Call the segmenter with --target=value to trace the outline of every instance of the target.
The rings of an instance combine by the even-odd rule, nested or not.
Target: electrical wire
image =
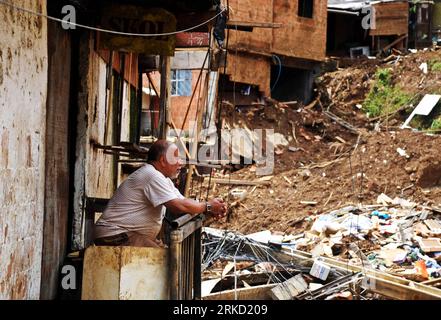
[[[280,79],[281,74],[282,70],[282,64],[281,60],[277,55],[273,55],[272,57],[277,59],[279,68],[279,72],[275,82],[272,87],[271,90],[272,91],[274,90],[278,83],[278,82]]]
[[[292,277],[294,272],[299,272],[294,270],[290,271],[275,257],[270,252],[272,249],[264,245],[254,241],[237,232],[224,232],[221,238],[217,242],[217,246],[208,251],[207,255],[203,260],[203,271],[215,261],[223,256],[223,254],[227,254],[229,260],[237,261],[237,254],[240,247],[249,247],[252,255],[250,258],[257,263],[269,262],[275,267],[273,271],[269,271],[264,268],[264,273],[268,275],[268,279],[274,283],[281,283]],[[283,272],[276,270],[279,268],[288,275],[288,278],[284,276]],[[228,252],[234,252],[234,256],[228,255]],[[210,244],[217,241],[213,241],[208,244]],[[227,244],[227,238],[229,241]],[[235,276],[236,278],[236,271]]]
[[[16,10],[31,14],[64,24],[70,26],[79,27],[85,29],[106,33],[125,36],[147,37],[166,36],[175,35],[181,33],[187,32],[198,28],[210,22],[227,10],[223,8],[219,13],[214,16],[206,21],[195,26],[185,29],[177,31],[172,32],[152,34],[136,33],[128,33],[99,28],[89,26],[61,19],[41,13],[17,6],[4,0],[0,0],[0,4],[8,6]]]

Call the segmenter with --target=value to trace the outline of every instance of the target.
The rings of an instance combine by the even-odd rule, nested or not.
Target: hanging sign
[[[172,32],[176,31],[176,18],[172,13],[160,8],[148,8],[136,6],[129,6],[111,5],[103,8],[101,14],[101,22],[100,27],[104,29],[131,34],[158,34],[157,36],[151,36],[147,37],[137,36],[121,35],[103,32],[99,32],[99,45],[100,49],[107,49],[117,51],[122,51],[155,55],[174,56],[176,38],[175,35],[168,36],[160,34]]]

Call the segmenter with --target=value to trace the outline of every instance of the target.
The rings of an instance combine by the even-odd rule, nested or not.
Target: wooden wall
[[[85,201],[86,197],[109,198],[113,195],[116,185],[114,170],[114,161],[113,156],[106,154],[101,150],[94,147],[94,142],[103,145],[110,145],[115,143],[114,137],[116,129],[113,124],[116,113],[114,109],[115,103],[110,104],[110,108],[106,103],[106,91],[107,65],[105,61],[94,49],[94,39],[92,33],[85,33],[80,36],[80,43],[79,58],[81,62],[79,66],[79,77],[78,104],[76,144],[76,153],[73,206],[74,212],[72,238],[72,250],[79,250],[85,247]],[[113,95],[112,102],[116,99]]]
[[[326,49],[327,13],[327,0],[314,0],[313,9],[313,18],[298,17],[298,0],[274,0],[274,23],[283,23],[283,28],[273,29],[273,42],[272,47],[273,53],[293,57],[316,61],[321,61],[325,59]]]
[[[327,17],[327,0],[314,0],[313,18],[298,17],[298,0],[232,0],[230,3],[231,10],[230,15],[230,21],[274,23],[283,25],[279,28],[254,28],[253,32],[238,31],[230,29],[229,49],[234,50],[247,50],[269,55],[274,53],[296,58],[301,58],[316,61],[321,61],[325,59],[326,43]]]
[[[230,81],[231,81],[255,85],[259,86],[259,91],[263,93],[266,96],[270,96],[270,85],[271,67],[271,63],[268,58],[238,53],[239,54],[230,54],[227,59],[227,73],[230,77]]]
[[[0,8],[0,211],[0,300],[9,299],[39,299],[40,294],[43,230],[45,207],[45,172],[46,168],[45,155],[46,141],[46,112],[48,73],[48,53],[47,20],[42,17],[15,10],[2,4]],[[46,0],[29,1],[25,0],[17,0],[9,3],[35,12],[46,13]]]
[[[229,2],[231,10],[230,13],[230,21],[249,22],[254,22],[273,23],[273,0],[230,0]],[[266,53],[271,53],[273,35],[271,28],[254,28],[253,32],[237,31],[231,28],[229,32],[230,36],[229,43],[229,48],[234,50],[236,48],[240,50],[246,49]]]
[[[60,24],[48,20],[48,64],[48,89],[46,123],[47,127],[46,136],[45,210],[43,234],[43,253],[41,277],[41,299],[56,299],[59,282],[59,273],[66,253],[68,222],[69,196],[69,110],[71,67],[71,43],[70,34],[61,28]]]
[[[136,88],[138,88],[138,54],[134,53],[124,53],[125,56],[124,78],[127,81]],[[114,51],[112,61],[113,68],[117,73],[121,73],[121,53]],[[103,60],[108,64],[110,61],[110,50],[100,50],[96,51]]]
[[[392,3],[379,3],[374,5],[375,29],[370,29],[370,36],[400,35],[408,33],[408,21],[409,11],[407,2],[396,2]]]
[[[255,85],[259,86],[259,91],[268,96],[270,95],[271,58],[272,54],[318,62],[326,58],[327,0],[314,0],[313,18],[298,17],[298,0],[230,0],[230,21],[269,23],[282,24],[281,28],[256,28],[251,32],[229,30],[229,54],[227,62],[227,73],[232,81]]]

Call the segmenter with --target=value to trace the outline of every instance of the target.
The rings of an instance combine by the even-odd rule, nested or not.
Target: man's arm
[[[172,212],[170,213],[175,214],[184,213],[195,214],[193,215],[204,213],[206,210],[206,202],[200,202],[190,199],[185,198],[183,199],[174,199],[169,201],[163,204]],[[211,213],[219,217],[223,216],[226,212],[227,208],[223,201],[220,199],[213,199],[207,202],[211,205]]]
[[[201,202],[196,201],[191,199],[183,198],[185,199],[174,199],[169,201],[164,204],[169,211],[174,214],[184,213],[195,214],[199,214],[205,212],[206,208],[206,204]]]

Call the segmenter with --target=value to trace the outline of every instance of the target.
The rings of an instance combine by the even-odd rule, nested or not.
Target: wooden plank
[[[275,287],[278,284],[270,284],[248,288],[243,288],[235,290],[230,290],[211,294],[201,298],[203,300],[235,300],[236,296],[238,300],[271,300],[271,289]]]
[[[414,282],[409,280],[372,269],[368,269],[360,267],[346,261],[338,261],[332,258],[326,257],[321,257],[323,262],[334,268],[344,271],[363,272],[366,277],[368,284],[371,284],[370,290],[393,299],[405,300],[410,299],[416,300],[441,299],[441,290],[419,283]],[[312,266],[313,258],[310,253],[283,248],[283,251],[290,256],[295,257],[301,260],[309,260]]]
[[[282,23],[262,22],[242,21],[229,20],[226,25],[229,26],[233,28],[237,26],[238,27],[242,27],[261,28],[280,28],[284,25]]]
[[[287,280],[273,288],[271,290],[272,297],[276,300],[291,300],[295,297],[304,292],[308,289],[308,285],[303,278],[301,274],[299,274]]]
[[[421,239],[419,242],[420,248],[425,252],[440,252],[441,250],[441,243],[440,239],[436,238],[429,238],[425,239]]]
[[[71,46],[70,35],[66,32],[56,23],[48,20],[48,42],[49,46],[48,87],[46,122],[46,136],[45,183],[43,239],[43,255],[41,275],[41,299],[46,300],[55,299],[60,282],[59,273],[54,271],[60,269],[66,254],[66,243],[68,228],[69,180],[69,142],[68,138],[70,84]]]
[[[196,118],[196,128],[194,128],[194,132],[196,133],[193,138],[194,140],[192,146],[191,144],[192,149],[190,151],[192,156],[188,159],[193,159],[197,158],[199,133],[202,128],[202,122],[205,104],[204,105],[204,100],[202,102],[200,96],[201,88],[199,86],[199,96],[197,100]],[[193,172],[196,170],[195,165],[191,164],[190,163],[186,178],[184,194],[185,198],[189,196],[191,183],[193,176]],[[206,84],[205,89],[209,87],[207,85],[208,77],[208,73],[205,76],[205,82]],[[208,95],[208,90],[204,90],[204,98]],[[203,66],[201,70],[200,76],[202,74]],[[205,65],[205,59],[204,61],[203,67]],[[206,59],[208,55],[207,52]],[[201,85],[202,87],[202,82]],[[196,92],[196,87],[195,90]]]
[[[271,61],[269,57],[261,57],[244,54],[229,50],[227,61],[227,74],[230,75],[230,81],[256,85],[259,87],[259,91],[265,93],[263,94],[270,97],[270,85]]]
[[[247,185],[251,186],[260,185],[271,185],[271,181],[255,181],[245,180],[227,179],[213,178],[210,180],[214,183],[232,185]]]
[[[408,2],[395,2],[393,3],[379,3],[374,5],[375,29],[371,29],[369,33],[371,36],[392,35],[400,35],[408,33]]]
[[[307,18],[298,16],[298,7],[299,1],[273,0],[273,9],[274,15],[273,22],[284,24],[283,28],[273,29],[272,53],[292,57],[315,61],[323,61],[326,57],[326,48],[327,8],[327,1],[323,0],[314,1],[313,18]]]
[[[167,135],[168,128],[170,121],[169,122],[170,116],[171,82],[171,60],[169,56],[161,56],[161,63],[160,61],[161,69],[160,102],[160,139],[166,139]]]
[[[441,233],[441,224],[436,220],[430,219],[432,220],[425,220],[424,222],[429,228],[433,233],[437,234]]]
[[[404,35],[403,35],[399,37],[391,43],[388,45],[382,48],[380,53],[385,51],[394,46],[405,39],[408,35],[406,34]]]
[[[435,279],[427,280],[421,283],[422,284],[430,286],[437,286],[441,285],[441,278],[439,278]]]

